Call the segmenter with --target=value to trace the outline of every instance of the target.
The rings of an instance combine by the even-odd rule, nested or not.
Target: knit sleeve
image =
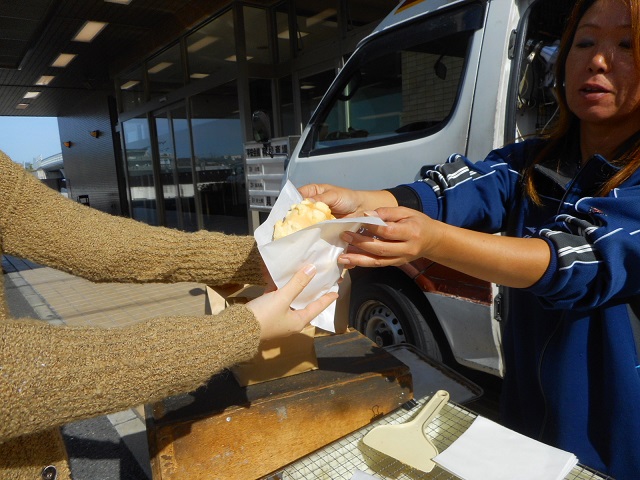
[[[88,417],[116,412],[144,403],[156,401],[167,396],[193,390],[202,385],[214,374],[224,368],[253,357],[258,349],[260,327],[252,312],[245,305],[235,305],[215,316],[158,318],[127,327],[110,329],[54,326],[34,320],[8,320],[0,322],[1,339],[0,358],[0,441],[53,427]]]
[[[107,214],[72,201],[44,185],[0,152],[0,231],[5,253],[23,258],[98,282],[166,282],[191,281],[215,285],[229,283],[262,283],[261,259],[253,238],[249,236],[236,236],[204,231],[189,233],[167,228],[150,226],[134,220]]]

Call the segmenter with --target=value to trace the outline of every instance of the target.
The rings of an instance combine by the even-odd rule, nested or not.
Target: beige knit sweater
[[[59,430],[60,425],[84,418],[111,413],[197,388],[224,367],[249,359],[258,351],[260,325],[246,306],[234,306],[215,316],[158,318],[129,327],[109,329],[53,326],[41,321],[10,318],[4,296],[4,287],[0,284],[0,479],[41,479],[44,466],[55,465],[59,479],[69,479],[70,475]],[[212,284],[261,282],[261,261],[252,237],[237,237],[208,232],[187,233],[147,225],[128,219],[108,215],[66,199],[44,185],[0,151],[0,252],[23,258],[98,282],[197,282]]]

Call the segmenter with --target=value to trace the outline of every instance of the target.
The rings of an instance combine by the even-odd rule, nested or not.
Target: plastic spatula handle
[[[443,406],[449,401],[449,392],[442,390],[438,390],[431,398],[428,402],[412,420],[404,424],[407,425],[420,425],[421,431],[424,431],[424,427],[430,423],[440,411]]]

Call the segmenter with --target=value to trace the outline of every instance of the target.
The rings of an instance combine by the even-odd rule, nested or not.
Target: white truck
[[[478,161],[495,148],[545,130],[557,110],[551,87],[553,83],[552,67],[560,34],[573,1],[564,0],[403,0],[357,48],[335,79],[312,116],[290,158],[285,175],[296,186],[312,183],[328,183],[358,189],[378,189],[418,180],[426,166],[441,163],[452,153],[460,153]],[[503,373],[501,354],[501,327],[504,294],[498,286],[459,274],[423,258],[399,268],[353,269],[349,323],[383,347],[408,341],[435,358],[499,376]]]

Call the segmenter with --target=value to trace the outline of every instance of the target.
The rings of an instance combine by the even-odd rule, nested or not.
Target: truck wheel
[[[376,283],[362,282],[353,288],[351,293],[350,312],[350,322],[351,326],[361,332],[378,345],[382,347],[404,343],[409,343],[414,345],[431,357],[439,361],[443,361],[443,353],[437,340],[424,315],[411,300],[404,291],[383,283]]]

